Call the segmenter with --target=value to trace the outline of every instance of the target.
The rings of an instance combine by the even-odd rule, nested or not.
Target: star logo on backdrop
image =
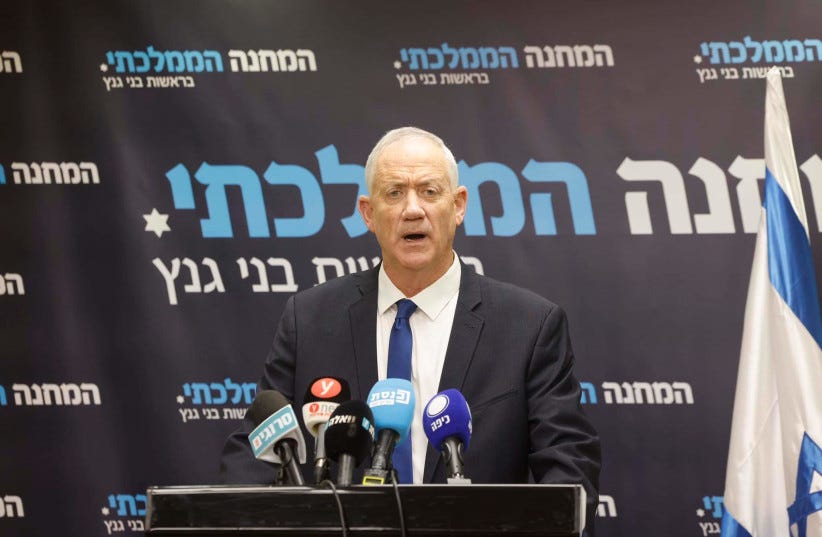
[[[399,61],[395,61],[394,64],[394,68],[396,69],[400,69],[402,67],[402,63]]]
[[[108,516],[110,512],[108,508],[107,507],[103,507],[101,510],[101,511],[104,516]]]
[[[822,474],[822,450],[806,432],[803,437],[799,457],[796,481],[796,495],[794,503],[788,508],[789,522],[790,526],[797,524],[797,537],[807,537],[807,520],[810,515],[822,511],[822,490],[813,491],[814,474]]]
[[[107,72],[108,70],[108,65],[104,63],[102,64],[100,64],[100,70],[103,72]]]
[[[694,56],[693,60],[696,64],[700,64],[702,61],[702,57],[698,55]]]
[[[176,397],[176,402],[177,400],[178,404],[183,404],[185,400],[183,396],[181,395]]]
[[[146,222],[145,231],[151,232],[155,233],[157,237],[161,237],[163,232],[170,232],[171,230],[168,224],[169,215],[159,213],[155,207],[150,214],[144,214],[143,217]]]

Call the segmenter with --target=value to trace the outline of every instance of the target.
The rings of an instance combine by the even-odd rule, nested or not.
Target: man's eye
[[[390,199],[396,199],[400,197],[401,195],[401,191],[397,189],[393,189],[386,192],[386,196]]]

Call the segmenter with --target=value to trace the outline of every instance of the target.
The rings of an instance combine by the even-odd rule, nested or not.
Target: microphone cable
[[[406,529],[403,509],[398,487],[398,475],[396,469],[392,467],[391,472],[391,481],[395,495],[400,525],[401,537],[407,537],[407,533]]]
[[[347,537],[347,525],[344,511],[340,497],[337,489],[333,482],[327,479],[321,482],[320,486],[331,489],[334,498],[337,505],[340,522],[340,525],[342,533],[342,537]]]

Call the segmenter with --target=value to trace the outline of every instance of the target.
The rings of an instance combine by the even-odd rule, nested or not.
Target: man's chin
[[[431,268],[433,265],[433,255],[429,252],[418,251],[420,252],[405,252],[397,256],[396,259],[399,266],[404,270],[418,272]]]

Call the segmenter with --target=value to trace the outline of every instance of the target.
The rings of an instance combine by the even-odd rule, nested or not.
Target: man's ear
[[[374,232],[373,223],[373,218],[371,202],[369,197],[362,195],[358,199],[358,208],[361,215],[369,231]]]
[[[467,205],[467,199],[468,195],[466,186],[459,186],[454,193],[454,198],[456,218],[456,225],[461,225],[464,219]]]

